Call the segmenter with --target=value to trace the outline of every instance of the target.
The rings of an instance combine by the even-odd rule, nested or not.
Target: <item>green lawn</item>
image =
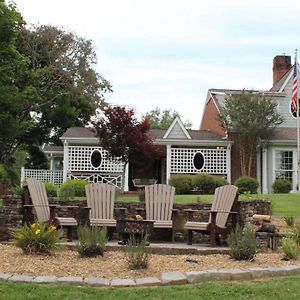
[[[182,300],[207,299],[220,299],[224,300],[229,299],[270,299],[274,300],[279,299],[300,299],[300,290],[299,288],[300,276],[294,277],[271,279],[262,281],[236,282],[214,282],[199,284],[167,287],[112,289],[99,289],[88,287],[79,287],[46,285],[26,284],[0,283],[0,299],[13,299],[18,300],[29,299],[48,300],[62,299],[66,300],[71,299],[93,299],[118,300],[129,299],[127,300],[141,299],[146,300],[151,299],[155,300],[166,299]]]
[[[272,214],[276,216],[287,216],[291,215],[296,216],[300,216],[300,194],[296,193],[292,193],[288,194],[269,194],[241,195],[240,197],[240,201],[260,199],[266,199],[271,200],[272,204]],[[175,203],[186,204],[201,202],[211,203],[213,195],[175,195]],[[139,201],[138,196],[134,195],[121,195],[116,199],[119,201],[130,202],[135,201],[133,202]]]

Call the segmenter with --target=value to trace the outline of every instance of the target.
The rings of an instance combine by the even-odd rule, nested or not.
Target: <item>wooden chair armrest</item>
[[[232,214],[236,214],[239,212],[231,211],[210,211],[210,213],[227,213]]]

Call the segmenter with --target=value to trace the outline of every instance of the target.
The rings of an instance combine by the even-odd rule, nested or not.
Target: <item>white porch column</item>
[[[256,176],[259,183],[259,189],[262,194],[262,176],[261,171],[262,165],[261,156],[262,152],[261,151],[263,150],[259,149],[256,154]]]
[[[123,179],[124,181],[124,191],[129,191],[129,163],[127,163],[125,167],[125,178]]]
[[[50,170],[53,171],[55,170],[55,166],[54,159],[52,153],[50,155]]]
[[[262,192],[263,194],[267,194],[268,192],[268,184],[267,177],[268,169],[267,158],[268,150],[267,152],[267,147],[263,147],[262,164]]]
[[[64,149],[63,166],[63,182],[66,182],[67,180],[67,176],[69,161],[69,154],[68,143],[65,139],[64,144]]]
[[[226,168],[227,176],[227,180],[231,185],[231,145],[230,143],[227,147],[226,152]]]
[[[21,179],[20,186],[22,187],[25,180],[25,171],[24,167],[21,167]]]
[[[168,185],[170,177],[171,173],[171,145],[169,144],[167,145],[166,158],[166,182]]]

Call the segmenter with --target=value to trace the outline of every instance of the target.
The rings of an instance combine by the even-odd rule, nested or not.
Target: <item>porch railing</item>
[[[21,171],[21,187],[26,180],[26,179],[30,178],[34,178],[43,182],[50,182],[58,186],[60,186],[63,182],[63,171],[61,170],[48,170],[42,169],[44,170],[38,169],[28,169],[22,168]]]

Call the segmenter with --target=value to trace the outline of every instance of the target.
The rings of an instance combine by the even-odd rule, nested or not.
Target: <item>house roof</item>
[[[74,138],[91,138],[96,137],[94,128],[90,127],[70,127],[72,128],[68,128],[66,132],[62,135],[60,139],[65,140],[63,139]]]
[[[284,127],[286,128],[277,127],[279,128],[275,128],[271,135],[269,139],[272,140],[278,140],[295,141],[296,143],[297,139],[297,129],[295,128],[290,128]]]
[[[93,128],[79,127],[71,127],[63,134],[61,138],[62,140],[69,139],[86,139],[97,138],[95,134],[95,130]],[[213,132],[204,130],[187,130],[187,131],[193,140],[200,140],[198,141],[205,140],[210,140],[214,141],[219,140],[224,140],[223,137]],[[162,140],[164,136],[167,131],[166,129],[150,129],[150,131],[151,135],[154,140]]]

